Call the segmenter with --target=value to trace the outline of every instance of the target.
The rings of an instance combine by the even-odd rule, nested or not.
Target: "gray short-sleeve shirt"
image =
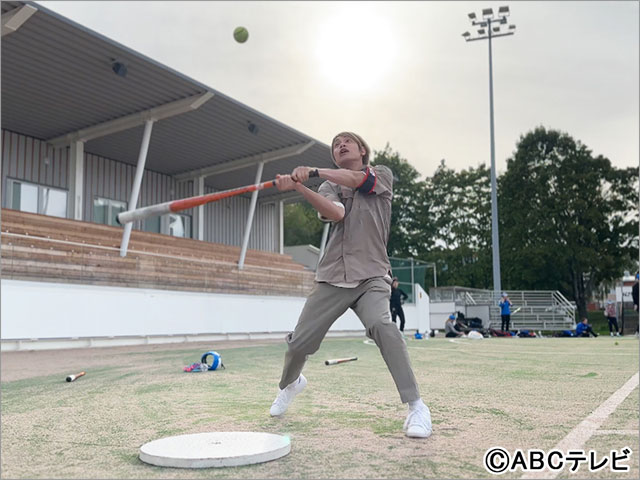
[[[344,218],[338,222],[333,222],[323,256],[318,266],[315,280],[329,283],[356,282],[387,275],[391,270],[387,252],[387,244],[390,230],[391,204],[393,193],[393,174],[387,166],[375,166],[370,168],[375,177],[375,184],[368,194],[326,180],[319,188],[318,193],[333,201],[342,203],[345,208]]]

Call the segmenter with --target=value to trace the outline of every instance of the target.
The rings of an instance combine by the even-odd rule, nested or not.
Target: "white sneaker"
[[[296,395],[304,389],[307,383],[306,379],[301,373],[298,379],[284,389],[280,390],[270,409],[271,416],[280,416],[284,414]]]
[[[614,333],[612,332],[610,332],[610,336],[613,337],[614,335]]]
[[[410,411],[404,423],[403,430],[408,437],[421,438],[428,438],[432,433],[432,426],[431,417],[429,409],[426,406],[422,408],[418,408]]]

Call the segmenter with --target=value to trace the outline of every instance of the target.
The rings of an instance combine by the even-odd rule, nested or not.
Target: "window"
[[[150,217],[145,219],[143,223],[143,230],[149,232],[157,233],[161,233],[161,217],[155,216],[157,217]]]
[[[172,236],[187,238],[191,238],[192,234],[191,229],[191,217],[186,215],[176,214],[168,214],[169,230],[169,234]]]
[[[126,206],[126,202],[119,201],[97,197],[94,199],[93,212],[93,222],[114,226],[119,226],[119,225],[115,217],[120,213],[127,210]]]
[[[66,218],[67,214],[67,199],[68,195],[67,191],[61,189],[15,180],[9,180],[8,184],[9,208],[22,211],[47,215]]]

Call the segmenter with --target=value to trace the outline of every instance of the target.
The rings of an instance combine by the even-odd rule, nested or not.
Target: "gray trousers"
[[[285,356],[284,366],[279,388],[283,389],[297,379],[301,372],[308,356],[316,352],[330,327],[349,308],[353,309],[365,328],[367,337],[373,340],[379,348],[395,383],[403,403],[420,399],[418,387],[411,366],[404,338],[390,318],[389,301],[391,286],[382,278],[374,278],[364,282],[356,288],[342,288],[333,286],[327,283],[316,283],[305,304],[294,331],[287,335],[288,350]]]

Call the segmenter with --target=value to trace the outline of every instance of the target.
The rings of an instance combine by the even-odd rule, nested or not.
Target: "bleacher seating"
[[[131,236],[126,257],[119,257],[123,228],[5,209],[1,210],[2,278],[26,280],[179,290],[268,295],[306,296],[312,287],[314,274],[303,266],[293,261],[291,256],[265,251],[247,250],[244,269],[238,270],[240,247],[207,242],[133,230]]]

